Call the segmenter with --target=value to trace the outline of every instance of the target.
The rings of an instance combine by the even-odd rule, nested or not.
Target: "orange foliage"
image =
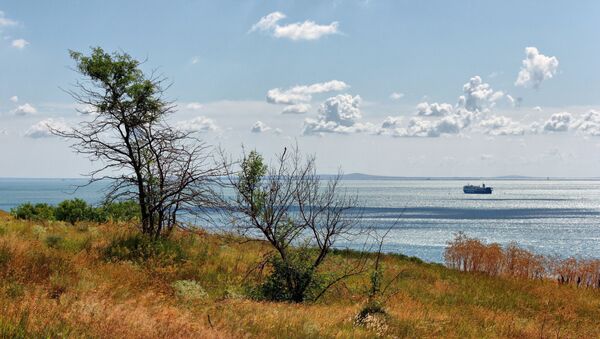
[[[504,248],[497,243],[485,244],[478,239],[471,238],[460,232],[453,241],[449,242],[444,254],[445,261],[448,267],[464,271],[485,273],[492,276],[509,276],[524,279],[535,279],[556,278],[560,284],[572,284],[583,287],[600,288],[600,259],[583,259],[571,258],[563,259],[538,255],[520,247],[516,243],[511,243]]]

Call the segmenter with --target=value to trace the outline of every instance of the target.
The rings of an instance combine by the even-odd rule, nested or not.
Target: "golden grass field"
[[[386,296],[385,308],[388,314],[370,326],[354,326],[354,318],[365,304],[369,280],[368,273],[350,278],[332,289],[316,303],[295,304],[254,301],[246,295],[248,287],[261,281],[261,271],[254,269],[268,251],[265,244],[231,236],[177,232],[173,238],[185,251],[186,259],[180,262],[172,262],[165,258],[143,262],[107,261],[102,253],[112,240],[135,231],[125,224],[78,224],[74,226],[60,222],[32,222],[17,220],[0,211],[0,337],[178,338],[183,337],[206,338],[325,338],[329,337],[348,338],[396,337],[477,338],[600,338],[600,290],[557,284],[553,281],[495,277],[479,273],[461,272],[440,265],[423,263],[401,256],[387,255],[383,258],[386,279],[398,275]],[[328,259],[325,269],[335,270],[339,263],[354,260],[352,254],[337,253]],[[202,288],[182,293],[176,287],[179,281],[195,281],[194,286]]]

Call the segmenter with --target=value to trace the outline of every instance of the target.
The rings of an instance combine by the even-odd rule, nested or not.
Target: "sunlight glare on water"
[[[418,257],[428,261],[443,262],[443,249],[456,232],[463,231],[469,236],[505,245],[513,241],[538,253],[565,256],[600,257],[600,181],[518,180],[485,181],[495,189],[492,195],[465,195],[461,187],[469,182],[461,180],[347,180],[343,186],[351,192],[356,192],[365,208],[365,223],[384,230],[393,225],[393,229],[387,237],[384,250]],[[23,202],[43,202],[55,204],[65,199],[80,197],[92,203],[98,203],[102,197],[99,186],[85,187],[72,194],[73,185],[82,184],[84,180],[64,179],[0,179],[0,209],[7,210]],[[338,245],[360,248],[363,243],[359,240]]]

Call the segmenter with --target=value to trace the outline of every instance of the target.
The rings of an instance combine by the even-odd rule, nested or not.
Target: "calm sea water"
[[[365,221],[382,229],[394,226],[386,241],[385,250],[419,257],[428,261],[441,262],[447,241],[451,240],[456,232],[463,231],[468,235],[486,240],[506,244],[513,241],[538,253],[566,256],[600,257],[600,181],[543,181],[509,180],[487,181],[487,185],[495,187],[493,195],[464,195],[461,187],[468,182],[459,180],[394,180],[350,180],[343,183],[346,188],[357,193],[365,206]],[[66,179],[0,179],[0,209],[7,210],[23,202],[44,202],[55,204],[67,198],[80,197],[92,203],[100,202],[102,196],[99,185],[82,188],[73,193],[74,186],[86,182],[82,180]],[[360,248],[360,242],[345,244]]]

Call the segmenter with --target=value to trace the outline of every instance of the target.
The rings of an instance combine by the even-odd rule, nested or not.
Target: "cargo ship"
[[[467,185],[463,187],[463,192],[466,194],[491,194],[493,189],[491,188],[493,187],[488,187],[484,184],[481,185],[483,186]]]

